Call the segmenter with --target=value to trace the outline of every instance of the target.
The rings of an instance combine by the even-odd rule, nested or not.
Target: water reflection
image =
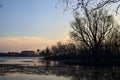
[[[60,66],[61,64],[60,62],[56,61],[51,61],[40,59],[40,57],[0,57],[0,64],[18,64],[22,65],[26,66],[24,65],[29,66],[47,66],[45,67],[54,66]],[[59,65],[59,64],[60,64],[60,65]]]
[[[120,80],[120,67],[110,66],[112,67],[90,67],[86,66],[70,65],[66,65],[60,62],[54,61],[42,60],[38,60],[40,61],[35,61],[34,64],[34,66],[27,66],[15,64],[11,65],[13,64],[8,64],[0,65],[0,69],[1,73],[0,73],[1,75],[5,75],[9,73],[13,73],[11,74],[18,72],[16,73],[29,74],[36,74],[41,76],[42,75],[48,76],[49,75],[54,75],[58,77],[62,76],[68,79],[69,80],[69,79],[72,80]]]
[[[6,74],[6,76],[0,76],[0,80],[70,80],[70,79],[63,77],[62,76],[58,77],[54,75],[41,75],[31,74],[27,74],[21,73],[23,74],[17,73],[12,73],[14,74],[8,73],[10,74]]]
[[[37,66],[43,66],[47,68],[48,67],[57,66],[61,66],[62,65],[63,67],[64,64],[60,62],[56,61],[52,61],[41,59],[38,61],[37,60],[35,64],[37,64]]]

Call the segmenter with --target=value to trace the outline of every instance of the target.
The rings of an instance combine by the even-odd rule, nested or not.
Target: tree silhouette
[[[107,37],[111,35],[109,34],[114,34],[113,31],[113,30],[116,26],[114,22],[114,19],[112,15],[108,15],[107,13],[108,12],[101,9],[97,10],[93,12],[90,13],[92,14],[88,14],[89,12],[87,8],[85,6],[85,15],[82,17],[80,16],[78,12],[76,12],[74,16],[75,20],[75,21],[71,23],[71,28],[72,26],[73,31],[70,32],[70,34],[71,38],[75,40],[77,42],[79,42],[84,45],[81,45],[85,47],[84,48],[90,49],[94,52],[92,53],[97,53],[98,51],[98,49],[100,49],[103,43],[107,40],[108,40]]]
[[[90,12],[91,12],[95,10],[103,8],[105,6],[107,6],[111,4],[117,3],[119,3],[115,5],[117,6],[116,9],[117,12],[120,6],[120,0],[58,0],[58,3],[61,3],[62,1],[63,5],[64,7],[65,5],[65,10],[68,9],[72,9],[74,11],[78,9],[82,10],[80,11],[84,10],[84,6],[85,7],[89,8]]]

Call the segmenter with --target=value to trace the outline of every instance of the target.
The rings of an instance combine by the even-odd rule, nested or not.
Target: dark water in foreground
[[[71,65],[67,65],[63,63],[55,61],[46,61],[48,60],[39,59],[38,57],[34,58],[35,57],[10,57],[12,58],[5,57],[1,57],[0,60],[0,80],[120,80],[120,67],[110,66],[112,67],[91,67],[85,66]]]

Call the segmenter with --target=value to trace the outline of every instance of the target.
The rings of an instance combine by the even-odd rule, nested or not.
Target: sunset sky
[[[49,46],[53,44],[56,44],[56,42],[61,41],[67,41],[69,38],[70,25],[70,21],[73,19],[72,14],[71,12],[64,12],[63,8],[59,4],[56,9],[55,7],[57,2],[56,1],[58,0],[0,0],[1,5],[2,3],[2,8],[0,8],[0,52],[17,51],[28,50],[32,50],[43,49],[47,46]]]

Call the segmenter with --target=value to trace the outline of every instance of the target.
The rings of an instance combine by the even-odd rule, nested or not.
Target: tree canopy
[[[103,8],[105,6],[107,6],[111,4],[118,3],[116,6],[117,6],[116,10],[118,10],[120,6],[120,0],[58,0],[58,3],[62,2],[64,7],[66,8],[64,9],[72,9],[74,11],[78,9],[83,10],[85,6],[86,7],[89,8],[90,12],[91,12],[98,9]]]

